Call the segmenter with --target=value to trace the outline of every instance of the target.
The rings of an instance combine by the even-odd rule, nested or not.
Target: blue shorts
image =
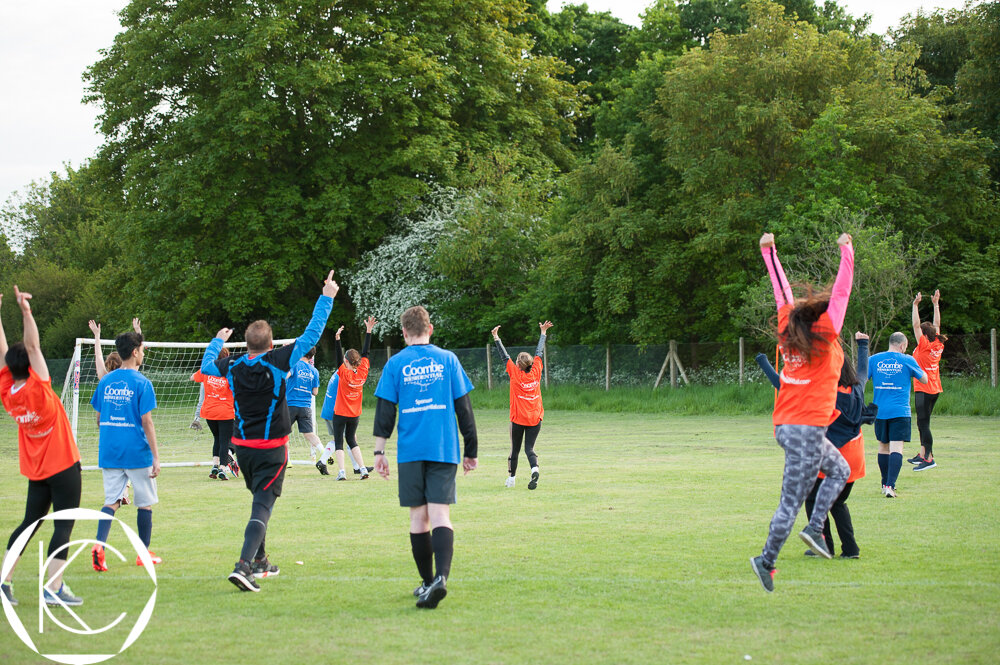
[[[874,429],[877,440],[881,443],[886,444],[892,441],[898,441],[909,442],[911,438],[911,417],[898,417],[889,419],[876,419],[874,423]]]

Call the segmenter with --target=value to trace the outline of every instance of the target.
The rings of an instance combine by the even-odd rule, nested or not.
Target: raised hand
[[[770,233],[764,233],[761,237],[759,242],[761,247],[775,247],[775,241],[774,234]]]
[[[217,332],[216,337],[222,339],[224,343],[229,340],[234,330],[230,328],[222,328]]]
[[[859,331],[855,333],[855,339],[858,340],[869,340],[869,336]]]
[[[838,238],[837,242],[839,246],[852,245],[852,236],[846,233],[842,233]]]
[[[366,332],[370,334],[373,330],[375,326],[378,322],[374,316],[369,316],[365,322],[366,328]]]
[[[938,305],[940,300],[940,290],[935,290],[935,292],[933,296],[932,297],[932,302],[934,305]]]
[[[497,340],[499,339],[498,332],[501,326],[499,325],[492,329],[491,333],[494,339]]]
[[[132,325],[134,332],[141,335],[142,333],[140,320],[137,316],[132,319]]]
[[[97,323],[93,320],[89,320],[88,325],[93,334],[95,339],[100,340],[101,329],[101,325]]]
[[[547,334],[548,329],[552,327],[553,325],[551,321],[546,320],[544,323],[539,323],[541,334]]]
[[[30,301],[32,297],[31,293],[21,292],[16,285],[13,287],[16,300],[23,313],[31,313]]]
[[[915,295],[913,302],[914,306],[915,305],[921,302],[922,298],[922,294],[919,292]]]
[[[343,331],[345,326],[341,325],[337,330],[335,334],[335,338],[336,340],[340,340],[342,331]]]
[[[324,285],[322,291],[322,295],[332,298],[336,296],[339,290],[339,285],[333,280],[334,270],[331,270],[328,276],[324,282]]]

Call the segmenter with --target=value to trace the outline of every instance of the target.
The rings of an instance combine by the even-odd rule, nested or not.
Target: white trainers
[[[510,476],[506,479],[505,483],[505,487],[508,488],[512,488],[515,486],[515,482],[516,478],[514,476]]]
[[[346,481],[346,474],[344,470],[340,470],[336,479],[338,481]]]

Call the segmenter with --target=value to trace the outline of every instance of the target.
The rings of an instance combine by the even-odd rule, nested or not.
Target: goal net
[[[158,406],[152,413],[156,433],[161,466],[211,466],[213,437],[205,421],[200,419],[201,431],[192,428],[200,393],[201,384],[191,380],[191,376],[200,369],[207,343],[144,342],[145,360],[139,371],[152,382]],[[68,415],[80,451],[83,468],[96,468],[98,457],[98,414],[89,403],[98,383],[93,339],[78,338],[64,382],[61,399]],[[309,445],[293,425],[293,433],[289,440],[290,458],[309,460]],[[246,353],[246,342],[231,342],[224,344],[236,358]],[[100,341],[104,359],[115,350],[114,340]],[[294,339],[274,340],[275,347],[293,343]],[[313,398],[314,431],[316,431],[316,406]]]

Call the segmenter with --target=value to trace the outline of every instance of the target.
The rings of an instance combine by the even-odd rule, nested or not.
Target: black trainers
[[[936,462],[934,459],[928,460],[924,459],[921,463],[913,467],[913,471],[922,471],[936,467]]]
[[[859,559],[860,555],[857,553],[853,554],[849,554],[843,553],[838,557],[841,559]]]
[[[414,589],[413,594],[414,597],[418,597],[422,594],[426,592],[430,585],[424,582],[421,582],[420,586]]]
[[[326,465],[321,461],[317,461],[315,466],[321,475],[329,475]]]
[[[221,481],[226,481],[229,479],[228,478],[224,470],[220,468],[217,475],[217,479]]]
[[[918,454],[911,458],[907,459],[910,464],[917,465],[926,460],[922,457]]]
[[[774,590],[773,578],[776,571],[773,567],[767,567],[763,560],[762,556],[750,557],[751,566],[758,579],[765,590],[770,593]]]
[[[826,544],[824,535],[822,530],[807,526],[804,530],[799,533],[800,538],[809,546],[812,551],[826,559],[832,559],[832,555]]]
[[[209,475],[210,480],[211,479],[216,479],[218,475],[219,471],[219,467],[218,466],[214,466],[211,471]]]
[[[250,565],[240,559],[236,564],[232,573],[228,575],[228,580],[236,586],[240,591],[255,592],[259,592],[261,587],[256,583]]]
[[[527,486],[529,490],[534,490],[537,486],[539,478],[539,472],[536,470],[531,472],[531,477],[528,486]]]
[[[12,592],[12,586],[8,584],[0,584],[0,591],[7,600],[12,606],[17,607],[19,604],[16,598],[13,597]],[[413,594],[417,595],[416,590]],[[423,585],[420,587],[423,588]]]
[[[275,565],[270,563],[266,556],[264,559],[258,560],[254,560],[251,566],[251,571],[254,578],[258,579],[278,576],[280,569]]]
[[[433,579],[431,584],[425,588],[423,592],[418,597],[416,604],[418,608],[434,609],[447,594],[446,584],[446,580],[443,576],[439,575]]]

